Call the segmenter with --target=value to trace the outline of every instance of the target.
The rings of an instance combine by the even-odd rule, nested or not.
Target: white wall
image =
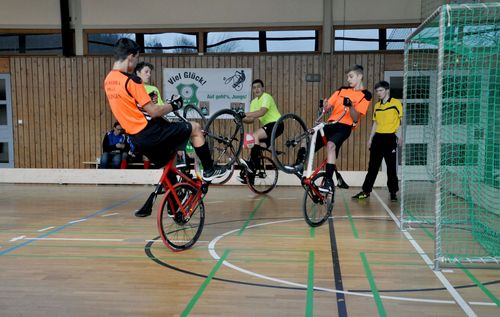
[[[60,28],[60,11],[59,0],[0,0],[0,28],[37,28],[47,29],[56,28]]]
[[[246,27],[323,25],[324,3],[332,2],[333,25],[385,24],[394,23],[414,23],[420,21],[420,0],[262,0],[141,0],[69,0],[74,23],[81,24],[82,28],[184,28],[223,27]],[[59,0],[1,0],[0,5],[0,28],[60,28]],[[344,1],[347,5],[344,13]]]

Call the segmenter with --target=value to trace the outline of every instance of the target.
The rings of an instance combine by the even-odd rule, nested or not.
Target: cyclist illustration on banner
[[[226,85],[227,84],[231,84],[232,87],[237,91],[241,91],[241,90],[243,87],[243,82],[245,81],[246,77],[243,69],[240,71],[235,71],[235,74],[232,76],[226,78],[225,76],[223,79]]]

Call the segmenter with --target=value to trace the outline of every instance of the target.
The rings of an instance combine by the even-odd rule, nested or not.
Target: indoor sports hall
[[[3,0],[0,15],[0,316],[500,316],[500,66],[500,3],[492,1],[366,0],[181,1]],[[198,126],[210,156],[206,158],[196,137],[167,153],[163,162],[145,147],[140,132],[132,132],[122,104],[128,103],[143,113],[146,127]],[[267,131],[270,143],[253,144],[258,130],[267,123],[254,116],[254,105],[263,92],[274,101],[280,114]],[[394,150],[375,164],[378,134],[394,135]],[[349,120],[349,132],[337,155],[330,139],[330,131]],[[118,69],[117,78],[127,79],[121,92],[109,91],[109,75]],[[398,118],[390,133],[379,130],[390,110]],[[118,56],[119,42],[136,45],[137,52]],[[209,180],[212,171],[207,161],[222,168],[225,176]],[[144,80],[137,64],[151,70]],[[398,101],[402,108],[383,106]],[[357,101],[355,91],[364,91]],[[332,176],[333,187],[325,185]],[[315,152],[320,142],[327,145]]]

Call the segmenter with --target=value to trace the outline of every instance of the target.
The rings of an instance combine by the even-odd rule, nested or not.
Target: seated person
[[[124,133],[124,130],[118,122],[113,123],[113,129],[106,133],[103,140],[102,145],[103,152],[101,156],[100,161],[99,168],[103,169],[106,168],[111,168],[116,169],[120,168],[125,169],[127,166],[127,156],[130,148],[130,144],[128,143],[128,139]]]
[[[128,137],[128,140],[130,145],[130,149],[128,153],[128,162],[131,163],[143,163],[144,165],[144,169],[149,169],[151,166],[151,161],[144,155],[141,152],[137,151],[134,145]]]

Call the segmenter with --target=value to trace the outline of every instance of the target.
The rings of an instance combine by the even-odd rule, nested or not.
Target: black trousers
[[[365,178],[362,188],[365,193],[369,193],[371,192],[383,159],[385,160],[387,168],[387,186],[390,193],[395,193],[399,191],[397,173],[396,165],[397,159],[397,138],[395,134],[386,134],[376,133],[373,138],[370,150],[370,154],[368,172]]]

